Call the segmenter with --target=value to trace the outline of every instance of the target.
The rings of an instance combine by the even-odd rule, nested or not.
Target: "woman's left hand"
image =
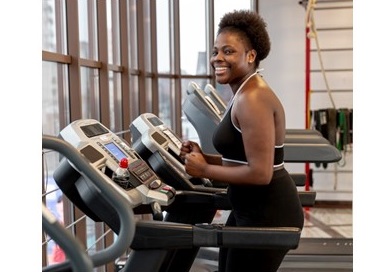
[[[185,155],[185,169],[187,173],[193,177],[204,177],[204,172],[206,168],[208,165],[202,153],[197,152],[192,152]]]

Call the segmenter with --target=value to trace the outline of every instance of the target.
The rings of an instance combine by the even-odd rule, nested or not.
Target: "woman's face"
[[[250,54],[251,50],[243,36],[236,32],[228,31],[222,31],[216,38],[210,61],[211,66],[215,72],[216,81],[221,84],[234,84],[242,80],[245,75],[250,71],[251,67],[249,64]]]

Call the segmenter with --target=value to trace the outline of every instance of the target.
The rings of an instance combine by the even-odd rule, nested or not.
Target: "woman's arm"
[[[185,161],[185,155],[191,153],[191,152],[200,153],[203,157],[207,164],[220,165],[222,164],[222,159],[221,155],[213,154],[204,154],[198,143],[191,141],[186,141],[182,144],[180,152],[180,156],[183,161]]]

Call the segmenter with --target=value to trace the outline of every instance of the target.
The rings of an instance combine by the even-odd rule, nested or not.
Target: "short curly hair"
[[[227,13],[222,17],[218,26],[218,30],[217,35],[226,30],[233,31],[237,31],[244,34],[257,54],[255,61],[256,67],[258,67],[261,60],[265,59],[268,55],[270,51],[271,44],[270,40],[269,35],[266,29],[267,25],[262,17],[258,13],[248,10],[236,10]]]

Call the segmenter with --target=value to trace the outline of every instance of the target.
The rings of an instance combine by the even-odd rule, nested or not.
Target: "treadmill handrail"
[[[333,162],[337,162],[342,159],[342,155],[338,149],[332,145],[328,143],[295,143],[291,142],[284,144],[284,161],[287,162],[322,162],[322,163],[326,162],[330,163]]]
[[[72,269],[74,271],[81,271],[92,272],[94,268],[92,260],[88,255],[84,249],[80,241],[78,240],[68,231],[66,229],[49,210],[42,202],[42,223],[43,229],[64,251],[71,263]]]
[[[225,110],[227,106],[227,104],[212,85],[213,84],[206,84],[204,90],[205,94],[212,97],[221,105],[221,107]]]
[[[160,249],[166,249],[170,248],[183,249],[195,247],[223,247],[266,248],[296,249],[298,247],[302,230],[295,227],[239,227],[227,226],[220,224],[187,224],[163,221],[163,222],[142,220],[137,222],[136,235],[132,243],[131,248],[135,250]]]
[[[133,211],[131,205],[128,205],[129,199],[128,201],[118,189],[113,186],[110,186],[108,180],[110,178],[100,171],[96,171],[89,161],[74,147],[69,143],[57,137],[47,135],[43,135],[42,140],[42,148],[54,150],[62,154],[77,167],[80,174],[86,177],[98,187],[101,191],[103,198],[109,202],[118,213],[120,223],[121,227],[118,233],[118,236],[114,243],[99,252],[89,255],[95,267],[103,265],[112,261],[123,254],[129,247],[132,242],[135,235],[136,226]],[[57,265],[64,268],[70,265],[69,261]]]
[[[188,96],[193,94],[197,97],[198,97],[200,101],[204,104],[209,111],[214,114],[215,118],[216,118],[219,120],[221,119],[221,115],[219,109],[211,103],[211,99],[209,102],[206,98],[207,97],[209,97],[205,95],[204,89],[203,91],[198,84],[192,81],[188,84],[187,92]]]

